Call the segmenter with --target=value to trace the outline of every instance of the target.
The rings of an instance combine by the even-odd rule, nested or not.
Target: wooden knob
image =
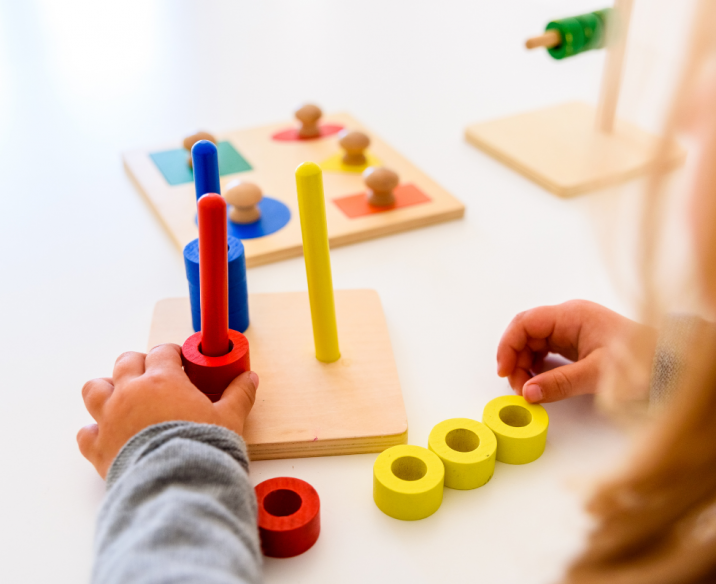
[[[359,166],[365,165],[367,162],[365,151],[370,144],[370,139],[365,133],[354,131],[345,134],[339,141],[339,145],[344,149],[345,153],[342,159],[343,163],[348,165]]]
[[[183,147],[189,151],[188,162],[190,169],[192,166],[191,150],[195,143],[201,140],[208,140],[216,145],[217,141],[215,137],[209,133],[204,131],[200,131],[185,138],[183,142]]]
[[[256,184],[248,182],[243,182],[239,180],[235,180],[226,185],[224,196],[230,206],[229,217],[232,222],[240,224],[246,224],[253,223],[259,220],[261,216],[261,211],[257,206],[263,197],[262,191]]]
[[[318,106],[311,104],[305,105],[295,112],[295,116],[301,124],[298,133],[300,138],[312,138],[320,135],[320,131],[318,125],[319,120],[322,116],[322,111]]]
[[[399,185],[399,177],[395,172],[386,168],[369,168],[363,173],[364,181],[368,189],[368,204],[375,206],[389,206],[395,204],[394,189]]]

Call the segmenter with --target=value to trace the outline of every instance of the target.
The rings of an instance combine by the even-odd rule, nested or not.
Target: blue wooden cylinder
[[[228,293],[229,301],[229,328],[242,333],[246,331],[249,325],[248,296],[244,247],[240,240],[228,235],[228,271],[229,289]],[[189,286],[193,330],[197,332],[201,329],[200,284],[199,273],[199,253],[198,238],[189,243],[184,249],[184,257],[186,273]]]

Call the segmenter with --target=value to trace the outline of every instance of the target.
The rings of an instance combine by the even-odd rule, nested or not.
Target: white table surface
[[[95,519],[105,486],[75,447],[76,430],[90,421],[79,392],[86,379],[110,374],[115,357],[125,350],[144,350],[153,306],[159,298],[187,295],[182,256],[121,168],[120,151],[181,138],[199,128],[218,132],[288,119],[297,105],[314,100],[327,111],[349,111],[467,204],[465,219],[338,249],[332,255],[335,288],[375,287],[384,304],[408,412],[410,444],[425,445],[431,427],[449,417],[480,418],[484,403],[510,389],[495,373],[495,349],[503,329],[517,312],[536,305],[584,297],[632,315],[635,309],[615,274],[604,244],[614,211],[636,186],[561,201],[468,145],[461,137],[466,124],[573,99],[596,101],[603,51],[556,63],[542,51],[527,53],[522,42],[554,18],[602,7],[602,1],[534,0],[443,2],[139,1],[98,2],[0,1],[0,151],[3,173],[0,275],[2,403],[0,414],[0,580],[4,582],[81,582],[89,580]],[[265,561],[266,582],[441,582],[460,579],[498,583],[546,583],[558,578],[570,556],[581,547],[588,521],[581,509],[585,482],[617,464],[628,441],[610,422],[596,413],[588,397],[547,406],[551,419],[547,451],[527,467],[499,464],[487,486],[468,493],[446,489],[442,508],[426,521],[400,522],[383,515],[372,502],[372,455],[252,462],[252,482],[286,474],[308,480],[322,496],[322,533],[316,546],[298,559]],[[674,58],[655,45],[646,27],[683,25],[685,10],[648,14],[637,4],[633,36],[622,113],[648,127],[666,103],[669,67],[653,67],[656,57],[673,66]],[[250,292],[292,291],[307,288],[302,258],[249,270]],[[636,225],[626,220],[620,228],[629,233]]]

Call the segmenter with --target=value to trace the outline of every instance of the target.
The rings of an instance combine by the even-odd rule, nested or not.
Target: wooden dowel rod
[[[606,30],[607,38],[607,54],[602,77],[596,122],[598,130],[609,134],[613,131],[621,84],[627,36],[633,4],[633,0],[615,0],[614,9]]]
[[[542,47],[551,48],[559,45],[562,41],[560,33],[554,29],[550,29],[541,35],[530,38],[525,43],[526,49],[532,49]]]
[[[298,203],[309,296],[317,360],[327,363],[336,361],[340,358],[331,269],[325,206],[325,200],[321,170],[315,163],[305,162],[298,167],[295,174],[297,187]]]
[[[203,355],[211,357],[223,356],[230,352],[228,319],[228,264],[226,206],[225,200],[218,193],[203,195],[198,202],[199,256],[201,316],[202,333],[201,350]]]

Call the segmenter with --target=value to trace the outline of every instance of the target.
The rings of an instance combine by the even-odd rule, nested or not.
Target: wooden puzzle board
[[[261,377],[255,404],[246,422],[244,436],[252,460],[380,452],[392,445],[407,443],[407,419],[387,326],[378,294],[372,290],[336,290],[335,299],[341,357],[336,363],[321,363],[315,357],[308,293],[301,292],[249,295],[251,322],[245,334],[249,341],[251,368]],[[173,298],[159,301],[155,308],[148,344],[149,348],[164,343],[182,344],[192,333],[189,298]]]
[[[248,267],[302,255],[302,243],[298,213],[294,172],[299,164],[310,160],[319,164],[339,152],[338,134],[314,140],[283,142],[270,138],[275,132],[297,125],[295,121],[282,123],[217,135],[217,140],[229,142],[253,166],[252,170],[221,177],[222,190],[226,183],[237,178],[258,184],[266,196],[280,200],[290,208],[292,216],[287,226],[269,236],[244,240]],[[371,139],[369,152],[399,175],[401,184],[412,183],[430,197],[430,202],[350,219],[333,203],[332,199],[366,191],[360,173],[323,172],[329,240],[331,247],[343,245],[462,217],[465,213],[463,204],[350,115],[342,113],[322,117],[322,123],[342,124],[346,129],[364,131]],[[196,200],[193,182],[171,187],[149,156],[150,153],[182,147],[179,137],[175,142],[151,148],[127,152],[122,156],[126,170],[166,227],[180,249],[198,236],[196,224]]]
[[[628,123],[617,120],[613,133],[605,134],[595,129],[596,110],[591,105],[575,102],[472,125],[466,129],[466,140],[505,164],[559,196],[568,197],[624,182],[646,173],[652,168],[655,148],[659,138]],[[684,162],[686,152],[675,146],[669,160],[672,168]]]

